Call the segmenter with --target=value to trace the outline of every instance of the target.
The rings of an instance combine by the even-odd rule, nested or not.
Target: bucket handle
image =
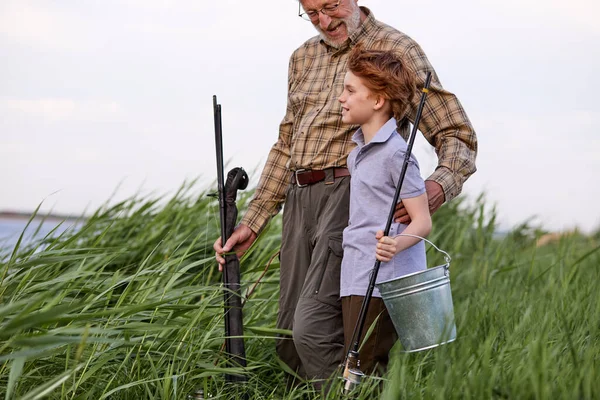
[[[444,259],[447,264],[446,269],[448,269],[451,261],[451,258],[449,254],[445,251],[440,249],[433,243],[429,240],[425,238],[421,237],[417,235],[401,233],[402,234],[395,235],[394,238],[400,236],[404,236],[416,238],[420,239],[428,243],[441,253],[444,254]]]

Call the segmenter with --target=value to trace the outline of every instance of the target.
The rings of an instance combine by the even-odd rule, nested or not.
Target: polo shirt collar
[[[392,117],[379,129],[369,144],[376,143],[383,143],[387,141],[396,131],[397,123],[396,119]],[[352,140],[360,147],[365,146],[364,135],[360,127],[353,135]]]

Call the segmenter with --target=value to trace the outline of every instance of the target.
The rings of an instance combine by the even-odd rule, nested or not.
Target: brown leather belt
[[[302,187],[323,181],[326,177],[326,170],[297,170],[292,172],[292,176],[291,177],[292,183]],[[348,169],[344,167],[336,167],[332,168],[329,168],[333,170],[333,177],[338,178],[348,176],[350,176],[350,173]]]

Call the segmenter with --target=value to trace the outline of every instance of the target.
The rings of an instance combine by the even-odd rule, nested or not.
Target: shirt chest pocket
[[[289,98],[291,108],[294,116],[293,131],[293,136],[295,139],[299,135],[305,133],[312,124],[319,111],[317,95],[308,95],[301,93],[293,93]]]

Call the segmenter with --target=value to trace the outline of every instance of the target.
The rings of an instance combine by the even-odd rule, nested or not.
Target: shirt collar
[[[353,44],[357,43],[363,38],[372,30],[375,28],[376,22],[375,18],[373,14],[367,7],[361,6],[360,8],[367,16],[359,28],[359,29],[349,36],[349,41]]]
[[[396,131],[397,123],[396,119],[392,117],[379,129],[369,144],[376,143],[383,143],[387,141]],[[353,135],[352,140],[360,147],[365,146],[364,135],[360,127]]]

